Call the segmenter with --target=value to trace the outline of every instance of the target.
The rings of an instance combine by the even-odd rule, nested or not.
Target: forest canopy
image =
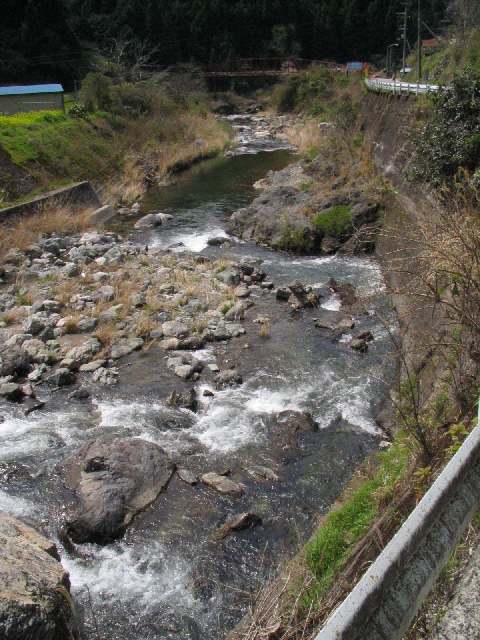
[[[153,51],[152,62],[161,66],[183,63],[209,64],[241,57],[269,57],[294,55],[309,59],[366,60],[381,52],[398,37],[399,13],[403,8],[402,0],[2,0],[0,82],[60,80],[70,84],[86,72],[92,54],[109,46],[113,40],[136,41]],[[423,0],[423,19],[433,30],[440,26],[445,14],[446,0]],[[415,44],[415,2],[411,2],[412,12],[410,41]]]

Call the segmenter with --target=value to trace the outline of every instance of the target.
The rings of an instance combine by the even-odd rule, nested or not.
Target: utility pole
[[[419,83],[422,78],[422,38],[421,34],[422,30],[422,9],[421,0],[418,0],[418,18],[417,23],[418,41],[417,64],[417,79]]]
[[[408,13],[408,8],[409,2],[406,0],[404,9],[403,34],[403,54],[402,73],[405,74],[406,65],[407,45],[407,35]]]

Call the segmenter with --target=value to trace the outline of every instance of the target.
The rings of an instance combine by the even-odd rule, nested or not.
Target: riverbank
[[[236,124],[245,152],[205,162],[169,186],[151,191],[144,206],[161,214],[120,210],[114,230],[47,235],[6,256],[3,279],[4,337],[25,368],[5,370],[2,430],[6,440],[1,459],[6,478],[0,496],[2,505],[57,541],[87,638],[98,624],[104,637],[144,638],[146,629],[182,639],[192,633],[220,638],[248,609],[250,596],[276,567],[280,558],[290,557],[311,532],[318,513],[326,512],[356,468],[383,438],[372,419],[391,373],[389,342],[376,313],[384,304],[378,267],[368,258],[330,256],[302,258],[239,241],[224,231],[230,215],[254,197],[253,185],[272,168],[281,169],[294,158],[280,139],[277,152],[261,116]],[[121,487],[111,487],[118,499],[108,504],[94,497],[110,485],[111,474],[121,474]],[[351,343],[362,333],[366,349],[354,350]],[[128,514],[113,506],[127,504]]]
[[[400,336],[391,335],[400,366],[399,382],[392,388],[390,410],[381,414],[382,422],[395,437],[388,452],[372,459],[369,465],[359,471],[337,506],[327,517],[320,520],[317,531],[299,555],[282,570],[279,578],[259,592],[253,612],[233,634],[232,638],[253,639],[274,633],[283,638],[313,638],[332,610],[349,592],[369,564],[398,528],[474,424],[474,390],[472,384],[476,367],[471,350],[472,331],[460,321],[453,329],[448,307],[451,301],[447,288],[438,299],[427,283],[446,266],[440,255],[445,241],[458,248],[459,228],[472,216],[460,193],[450,204],[455,214],[448,213],[425,185],[417,186],[405,178],[413,154],[408,137],[409,126],[415,119],[415,109],[400,103],[370,97],[365,104],[363,125],[367,146],[379,172],[391,181],[384,193],[381,227],[376,237],[376,254],[382,266],[390,295],[398,314]],[[459,249],[447,254],[452,264],[457,264],[463,252]],[[456,381],[461,378],[466,386],[460,391]]]
[[[153,82],[126,85],[125,94],[117,97],[114,105],[109,102],[90,111],[75,103],[67,102],[67,112],[39,112],[0,117],[0,202],[6,206],[72,182],[89,179],[105,201],[115,204],[131,204],[140,198],[151,185],[164,182],[170,174],[183,170],[202,159],[221,153],[229,144],[232,132],[225,123],[214,116],[210,97],[197,87],[190,87],[187,79],[182,90],[177,88],[178,78],[172,77],[158,85]]]

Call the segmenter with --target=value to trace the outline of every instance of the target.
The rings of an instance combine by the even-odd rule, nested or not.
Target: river
[[[131,223],[124,223],[121,230],[143,246],[206,254],[236,260],[246,256],[261,260],[270,280],[279,286],[297,279],[323,292],[329,277],[353,283],[369,301],[369,312],[358,319],[358,331],[371,330],[375,337],[367,355],[353,352],[345,339],[337,342],[313,326],[314,311],[291,315],[270,296],[256,294],[253,317],[268,314],[274,321],[269,339],[260,338],[257,325],[247,323],[247,335],[229,344],[205,349],[198,356],[206,362],[234,360],[240,364],[245,383],[203,398],[198,413],[167,408],[164,400],[172,388],[158,364],[165,357],[156,347],[127,359],[128,374],[115,389],[94,390],[94,405],[70,407],[62,398],[51,402],[47,411],[26,417],[14,411],[4,413],[0,462],[16,472],[0,492],[0,508],[20,516],[55,537],[67,495],[54,469],[71,449],[101,433],[112,432],[127,437],[139,437],[163,446],[177,461],[187,459],[196,472],[230,469],[241,475],[246,488],[243,497],[222,496],[202,486],[190,487],[175,476],[169,487],[149,509],[138,516],[122,540],[104,547],[83,544],[80,557],[72,557],[64,550],[61,558],[71,574],[72,592],[83,616],[86,640],[213,640],[222,638],[246,611],[252,595],[310,535],[319,516],[327,511],[357,467],[382,439],[374,419],[394,373],[388,334],[375,312],[386,309],[381,272],[375,261],[367,258],[327,257],[297,257],[237,241],[226,247],[208,247],[208,238],[224,236],[229,215],[255,197],[254,182],[295,160],[295,153],[285,143],[258,135],[263,121],[246,117],[232,120],[237,128],[237,143],[232,153],[198,165],[170,186],[150,191],[144,203],[145,210],[160,210],[175,216],[169,226],[146,232],[134,231]],[[318,433],[303,433],[296,447],[280,447],[271,430],[271,417],[286,408],[311,412],[320,427]],[[248,510],[261,517],[262,525],[219,540],[212,534],[230,515]],[[248,470],[260,465],[273,470],[278,480],[254,480]],[[323,300],[325,308],[339,308],[337,297],[328,294]]]

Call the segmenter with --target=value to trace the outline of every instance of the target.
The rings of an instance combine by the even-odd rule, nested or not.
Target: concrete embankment
[[[63,206],[67,205],[71,207],[100,207],[100,201],[98,196],[89,181],[82,181],[54,190],[45,193],[25,202],[8,207],[0,209],[0,221],[4,221],[18,216],[27,215],[38,211],[43,208],[51,206]]]

